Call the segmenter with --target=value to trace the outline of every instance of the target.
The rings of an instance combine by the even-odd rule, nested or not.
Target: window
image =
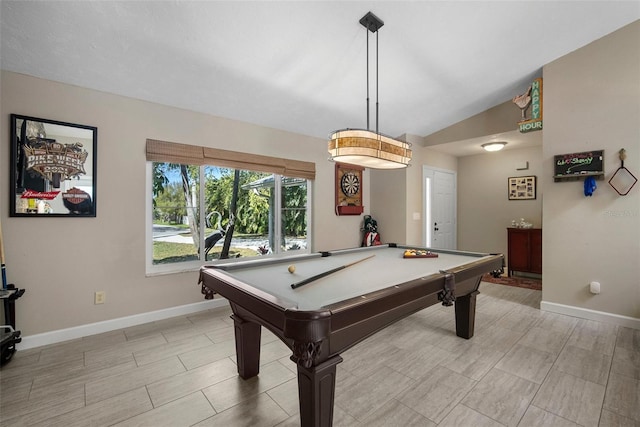
[[[180,158],[190,163],[175,163],[168,161],[148,161],[148,184],[149,226],[147,232],[147,274],[184,271],[198,268],[205,262],[211,263],[222,258],[243,258],[275,255],[290,251],[308,252],[310,248],[309,230],[310,200],[311,185],[307,176],[315,176],[315,167],[312,175],[293,170],[292,176],[285,175],[293,169],[282,167],[274,168],[271,164],[258,165],[247,163],[252,169],[233,167],[233,162],[220,158],[216,166],[216,159],[206,159],[201,165],[199,160]],[[147,142],[147,159],[156,158],[149,150],[158,147]],[[253,156],[263,162],[272,158],[261,156]],[[285,172],[275,174],[274,169]],[[283,159],[272,159],[281,163]],[[245,163],[235,161],[239,166]]]

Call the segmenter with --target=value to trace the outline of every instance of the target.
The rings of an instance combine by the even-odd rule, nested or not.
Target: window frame
[[[196,271],[203,265],[219,264],[232,262],[236,259],[204,261],[204,251],[200,251],[199,260],[179,262],[167,264],[153,264],[153,163],[168,163],[168,161],[156,160],[146,160],[146,188],[145,207],[146,212],[145,231],[145,272],[146,276],[173,274]],[[199,247],[203,249],[206,236],[205,229],[205,205],[205,184],[206,180],[205,171],[205,166],[230,167],[213,164],[216,162],[211,161],[204,164],[194,165],[199,167],[199,183],[198,202],[199,220],[200,226]],[[274,185],[275,197],[273,209],[274,213],[274,227],[275,241],[280,241],[282,230],[282,179],[284,175],[270,171],[262,171],[274,174]],[[312,245],[313,179],[305,178],[307,191],[306,210],[305,214],[306,218],[307,243],[305,249],[296,250],[295,254],[310,253]],[[290,251],[281,251],[279,246],[273,249],[273,253],[256,256],[262,258],[274,258],[287,256]]]

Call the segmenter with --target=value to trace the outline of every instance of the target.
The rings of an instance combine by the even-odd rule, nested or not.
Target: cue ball
[[[288,272],[293,274],[295,271],[295,264],[294,266],[293,264],[288,266]]]

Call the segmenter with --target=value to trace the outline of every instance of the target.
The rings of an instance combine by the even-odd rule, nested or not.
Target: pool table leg
[[[298,383],[300,407],[301,427],[332,427],[336,374],[336,365],[344,360],[339,356],[335,356],[311,368],[306,368],[298,364]]]
[[[246,379],[256,376],[259,372],[261,331],[261,325],[253,322],[247,321],[235,314],[230,317],[234,320],[235,341],[236,345],[237,365],[238,372],[241,378]]]
[[[480,292],[476,290],[464,296],[456,297],[455,304],[456,334],[460,337],[467,339],[473,337],[474,333],[475,318],[476,296]]]

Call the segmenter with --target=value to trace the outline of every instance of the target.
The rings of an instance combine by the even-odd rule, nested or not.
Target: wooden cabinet
[[[529,273],[542,274],[542,230],[537,228],[528,229],[516,228],[508,228],[508,275],[512,276],[514,271]]]

